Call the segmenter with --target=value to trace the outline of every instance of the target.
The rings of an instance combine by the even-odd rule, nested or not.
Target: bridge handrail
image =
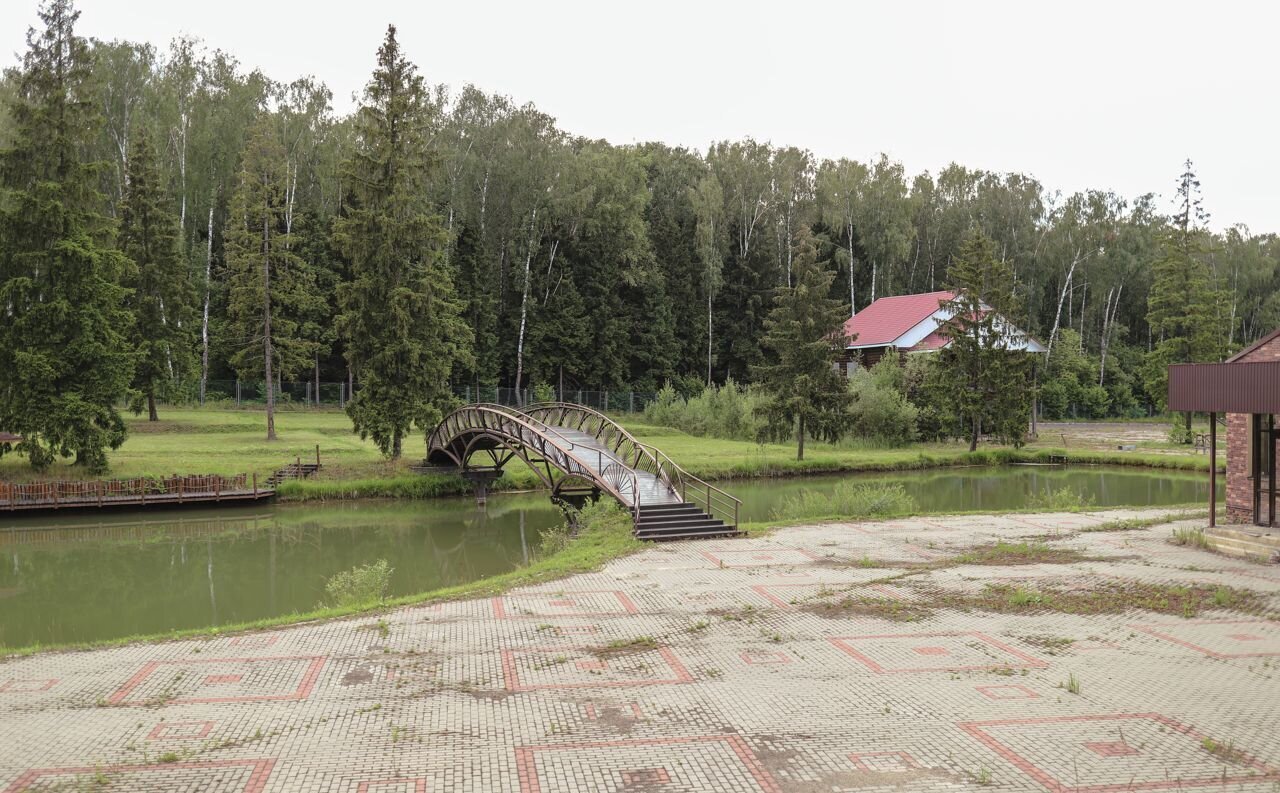
[[[641,512],[639,476],[632,466],[612,452],[591,448],[592,456],[596,456],[599,470],[593,469],[584,458],[574,451],[578,445],[555,432],[556,427],[527,414],[502,405],[482,403],[472,403],[453,411],[440,422],[428,438],[428,449],[447,450],[447,443],[442,440],[446,434],[450,438],[456,437],[461,431],[479,429],[501,433],[527,444],[531,439],[522,433],[503,426],[504,422],[515,425],[515,429],[528,431],[559,453],[563,459],[555,461],[557,466],[567,474],[584,478],[596,483],[625,505],[629,505],[637,521]],[[497,427],[485,421],[485,416],[494,416],[497,420]],[[628,478],[631,486],[629,497],[622,485]],[[608,457],[611,462],[607,467],[603,463],[603,457]]]
[[[688,473],[663,452],[655,447],[637,442],[640,447],[644,449],[660,468],[665,469],[684,501],[688,503],[703,503],[708,516],[719,517],[726,525],[738,528],[740,517],[741,500],[700,478]],[[697,489],[691,497],[691,487]],[[651,471],[661,479],[661,474]]]
[[[564,414],[575,412],[585,416],[577,428],[583,431],[589,417],[597,424],[592,434],[607,444],[616,438],[615,451],[621,451],[625,447],[630,447],[630,453],[624,453],[623,457],[630,460],[633,468],[651,473],[689,503],[704,503],[707,513],[736,528],[739,524],[741,501],[725,491],[685,471],[660,449],[641,442],[614,420],[601,412],[586,406],[562,402],[544,402],[527,406],[521,411],[531,416],[541,412],[559,410]],[[690,498],[690,490],[697,487],[696,498]]]
[[[559,410],[562,416],[569,413],[580,413],[583,417],[575,429],[587,431],[588,418],[594,422],[594,428],[589,431],[597,439],[612,447],[615,452],[619,452],[625,447],[630,447],[630,453],[622,455],[624,459],[633,459],[632,466],[639,464],[641,456],[647,455],[655,469],[658,467],[658,462],[643,444],[618,423],[603,413],[590,407],[573,403],[559,402],[540,402],[522,408],[521,412],[536,418],[535,414],[548,411]],[[671,479],[659,476],[673,491],[675,484]],[[648,472],[657,474],[657,470],[652,470]],[[559,425],[551,424],[553,428]]]

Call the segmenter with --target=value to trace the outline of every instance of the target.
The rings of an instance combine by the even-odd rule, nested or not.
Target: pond
[[[492,495],[483,511],[469,497],[412,502],[377,501],[223,509],[65,514],[54,518],[0,517],[0,647],[85,641],[237,623],[311,610],[325,601],[325,581],[340,571],[385,558],[393,567],[389,593],[400,596],[472,581],[514,569],[536,556],[541,531],[560,522],[561,515],[542,492]],[[1025,506],[1029,495],[1069,487],[1100,506],[1176,504],[1207,501],[1207,476],[1188,473],[1094,467],[1062,468],[1012,466],[1001,468],[962,468],[877,475],[831,476],[727,482],[723,487],[743,499],[743,521],[769,519],[779,502],[803,489],[823,489],[843,481],[900,483],[928,511],[999,510]]]

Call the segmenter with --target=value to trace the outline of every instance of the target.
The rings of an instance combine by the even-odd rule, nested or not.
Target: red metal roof
[[[880,298],[844,323],[845,336],[856,338],[849,343],[853,346],[877,346],[890,344],[936,311],[941,303],[954,299],[955,294],[949,290],[929,293]]]
[[[910,348],[911,352],[933,351],[941,349],[949,344],[951,339],[943,334],[941,329],[935,331]]]

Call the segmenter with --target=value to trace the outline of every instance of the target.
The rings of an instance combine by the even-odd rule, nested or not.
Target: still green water
[[[60,515],[56,518],[0,517],[0,647],[73,642],[228,624],[310,610],[323,602],[326,579],[356,565],[387,558],[393,568],[391,595],[411,594],[480,579],[516,568],[536,556],[540,531],[562,520],[544,493],[493,495],[484,511],[468,498],[412,502],[342,502],[320,506],[284,506]],[[1161,505],[1208,501],[1206,475],[1111,468],[971,468],[878,475],[832,476],[727,482],[723,487],[743,500],[742,520],[767,520],[781,501],[803,489],[823,489],[844,481],[901,483],[926,511],[1000,510],[1026,506],[1030,495],[1068,487],[1100,506]]]

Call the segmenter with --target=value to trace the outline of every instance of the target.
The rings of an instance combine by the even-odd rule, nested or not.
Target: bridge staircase
[[[456,466],[467,479],[499,473],[506,462],[518,457],[531,467],[558,500],[601,494],[609,494],[632,513],[635,536],[647,540],[703,539],[738,535],[740,501],[724,491],[684,471],[659,450],[638,441],[613,420],[593,409],[569,403],[540,403],[519,409],[489,404],[469,404],[446,417],[428,438],[428,464]]]

